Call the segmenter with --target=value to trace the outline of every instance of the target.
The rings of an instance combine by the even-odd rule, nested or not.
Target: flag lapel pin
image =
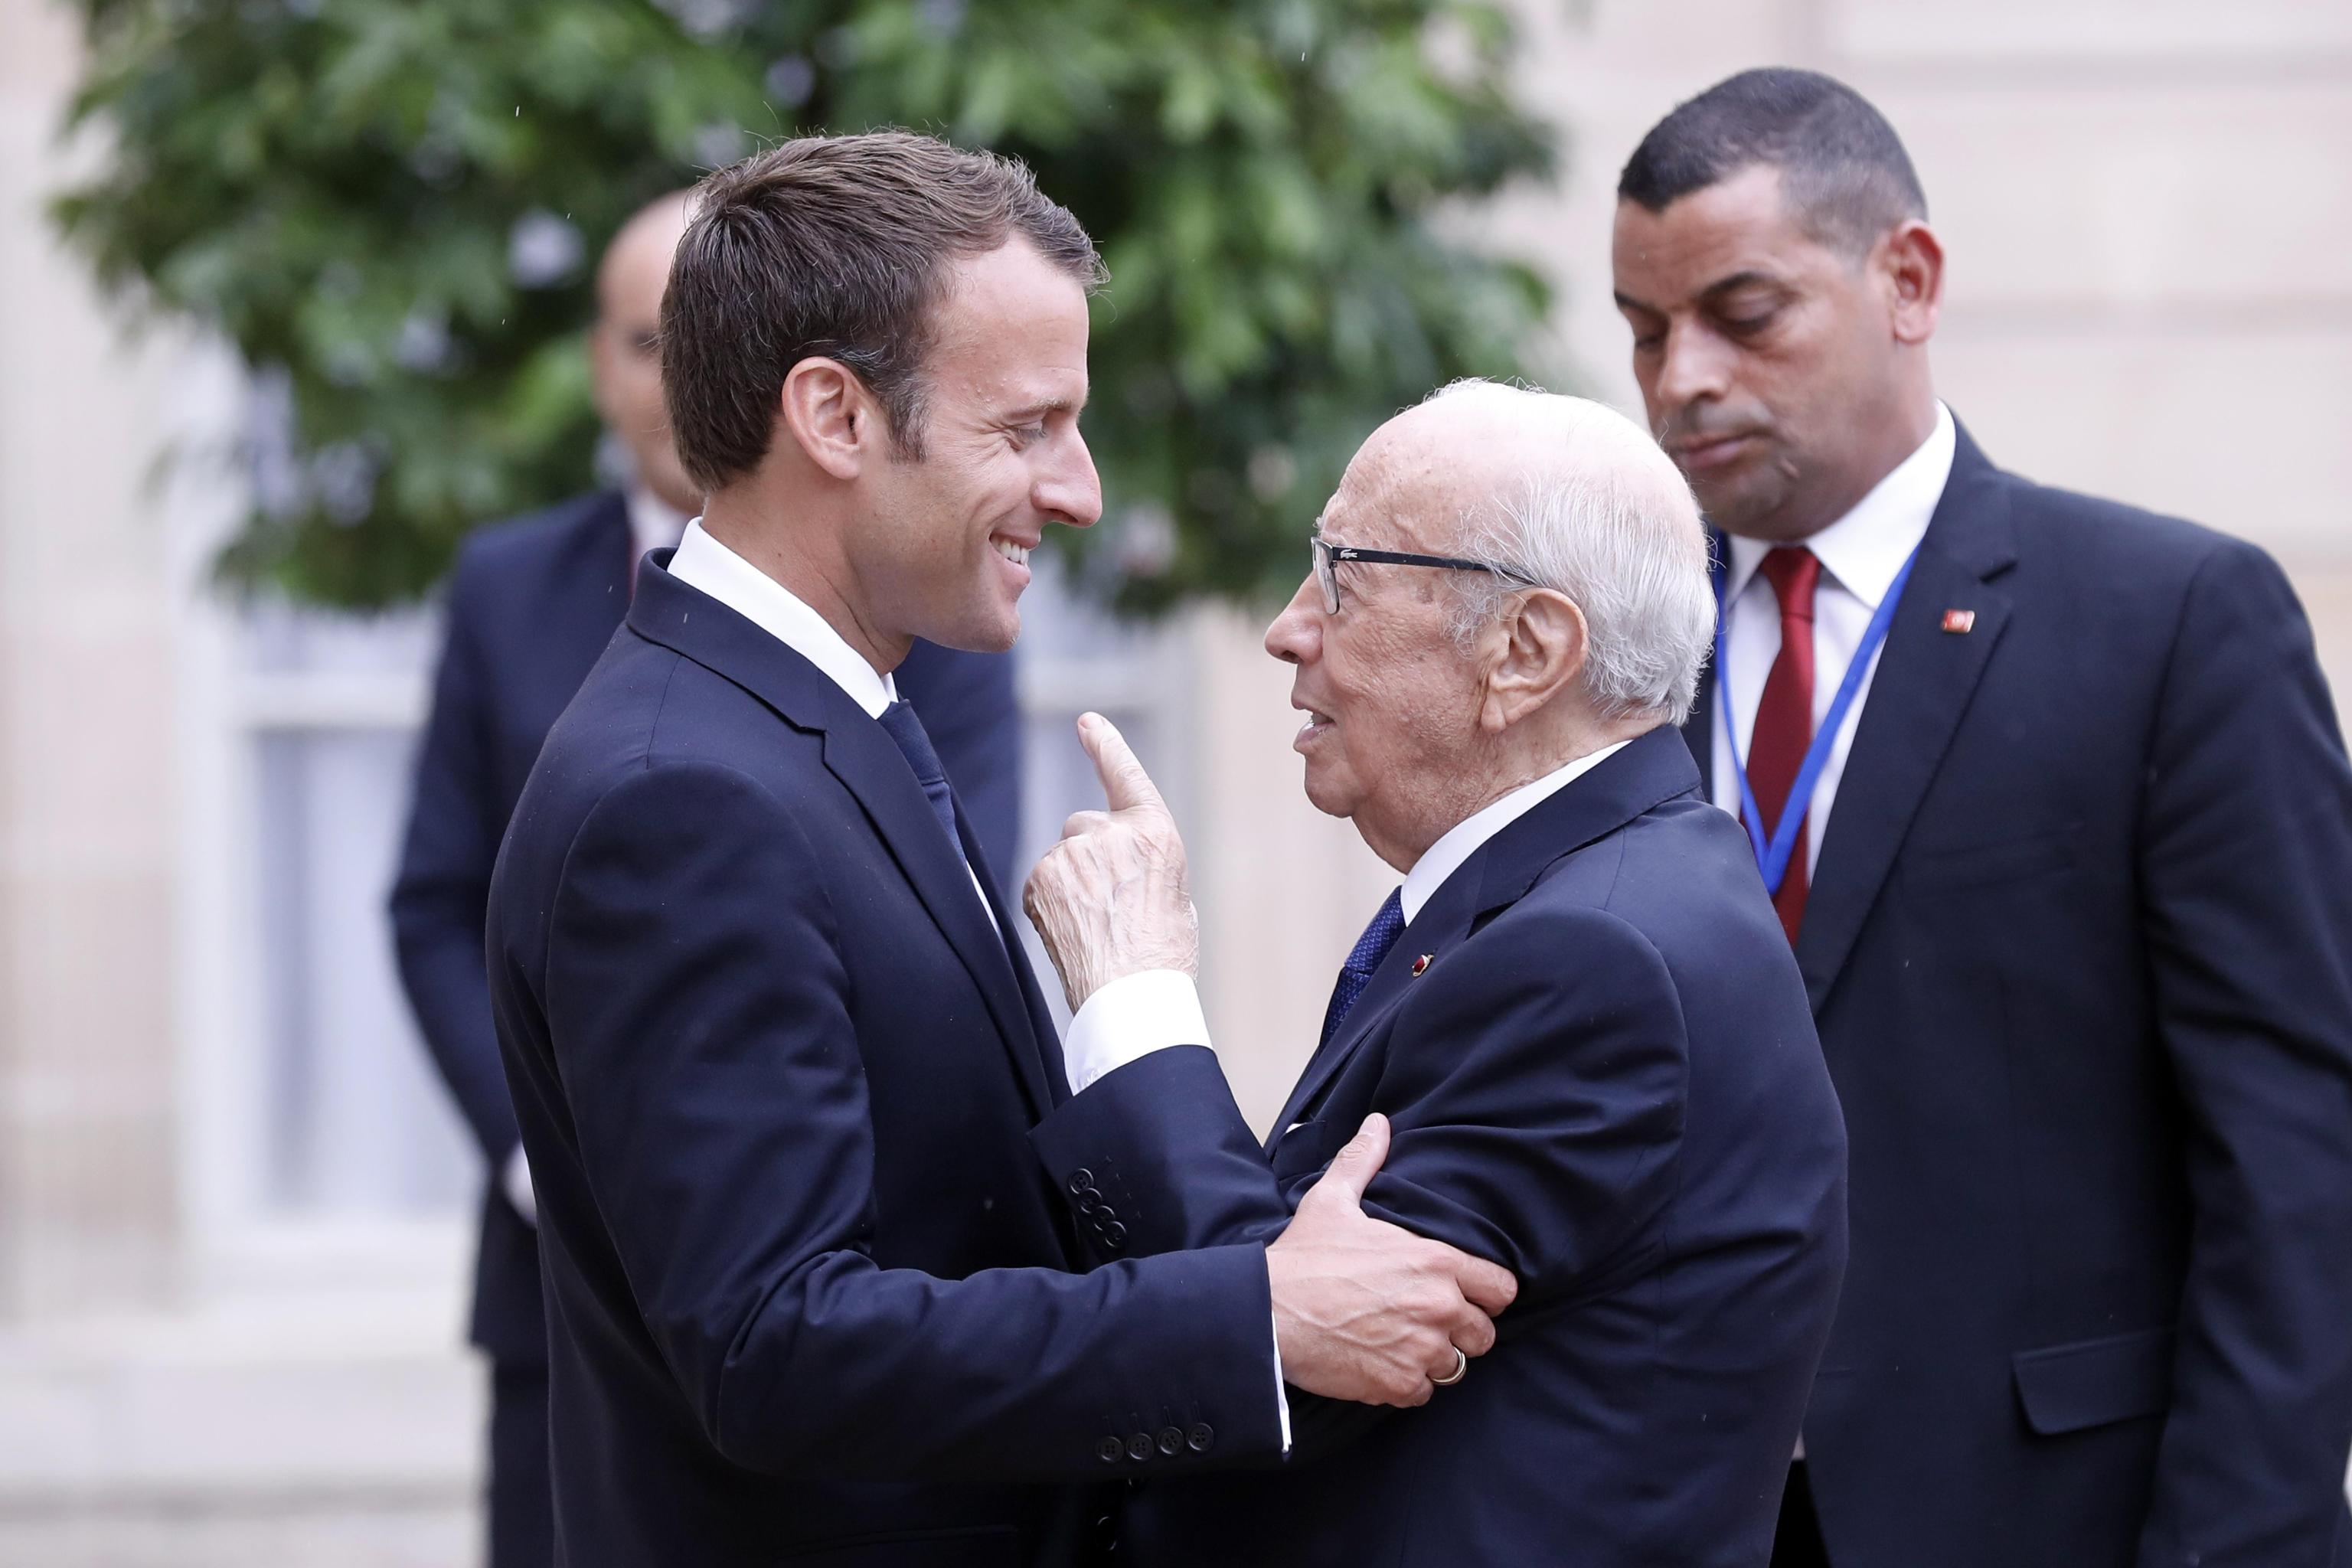
[[[1434,955],[1428,953],[1422,953],[1416,959],[1412,969],[1412,974],[1417,977],[1426,971]]]
[[[1971,632],[1976,616],[1973,610],[1956,608],[1949,608],[1942,615],[1941,630],[1947,634],[1965,635]]]

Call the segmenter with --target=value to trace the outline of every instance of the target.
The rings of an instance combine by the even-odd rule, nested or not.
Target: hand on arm
[[[1511,1303],[1518,1287],[1510,1274],[1493,1264],[1364,1215],[1360,1201],[1391,1149],[1388,1120],[1373,1113],[1301,1200],[1291,1224],[1266,1252],[1285,1380],[1307,1392],[1363,1404],[1411,1406],[1427,1402],[1436,1378],[1452,1378],[1462,1356],[1481,1357],[1496,1343],[1493,1319]]]

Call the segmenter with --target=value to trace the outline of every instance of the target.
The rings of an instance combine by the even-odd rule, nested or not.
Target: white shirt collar
[[[631,567],[633,577],[636,564],[648,552],[677,545],[688,518],[643,487],[632,484],[625,493],[632,545]]]
[[[1948,409],[1938,402],[1936,424],[1927,437],[1843,516],[1801,543],[1811,550],[1831,579],[1870,609],[1874,610],[1925,534],[1948,479],[1956,450],[1957,428]],[[1726,604],[1745,590],[1771,543],[1736,536],[1730,538]]]
[[[1512,823],[1631,742],[1621,741],[1575,760],[1505,795],[1448,830],[1419,858],[1405,877],[1400,894],[1402,912],[1408,925],[1442,885],[1481,847]]]
[[[771,577],[703,530],[698,518],[688,525],[667,568],[671,576],[712,597],[769,632],[835,681],[867,715],[877,718],[898,698],[891,675],[876,670],[822,616]]]

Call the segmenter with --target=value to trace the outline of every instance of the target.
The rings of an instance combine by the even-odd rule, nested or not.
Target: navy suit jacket
[[[907,763],[883,730],[824,674],[737,613],[667,575],[659,551],[643,567],[628,619],[551,733],[524,788],[492,879],[488,943],[491,1007],[538,1194],[548,1298],[555,1504],[562,1560],[572,1564],[764,1564],[807,1552],[831,1563],[1013,1564],[1067,1560],[1087,1482],[1278,1455],[1270,1304],[1263,1247],[1249,1243],[1078,1271],[1087,1261],[1029,1133],[1066,1092],[1051,1022],[999,899],[983,905]],[[964,857],[986,862],[966,823]]]
[[[498,845],[546,734],[617,628],[629,603],[633,542],[624,497],[605,491],[577,499],[537,516],[481,530],[461,549],[447,593],[447,623],[430,716],[420,748],[405,846],[390,904],[401,975],[425,1043],[495,1175],[517,1146],[515,1122],[491,1026],[483,957],[485,908]],[[895,675],[901,693],[916,703],[993,867],[1012,868],[1019,826],[1022,740],[1012,656],[968,654],[919,644]],[[503,1364],[544,1364],[545,1330],[535,1237],[494,1184],[484,1198],[471,1338]]]
[[[2352,776],[2302,612],[2278,568],[2258,549],[2186,523],[2041,487],[1994,468],[1965,432],[1864,705],[1826,830],[1796,951],[1851,1135],[1852,1262],[1804,1430],[1811,1486],[1831,1559],[1842,1568],[2179,1568],[2352,1563],[2344,1493],[2352,1405]],[[1685,734],[1702,763],[1712,757],[1712,686]]]
[[[1702,799],[1685,744],[1668,726],[1643,735],[1504,829],[1450,876],[1412,921],[1333,1038],[1313,1058],[1264,1149],[1246,1130],[1208,1052],[1190,1046],[1156,1053],[1110,1073],[1048,1121],[1037,1141],[1067,1188],[1080,1172],[1119,1215],[1135,1249],[1175,1248],[1272,1233],[1370,1110],[1391,1119],[1392,1152],[1367,1194],[1366,1211],[1502,1264],[1522,1285],[1494,1351],[1421,1409],[1377,1414],[1293,1395],[1300,1456],[1279,1472],[1149,1481],[1126,1510],[1120,1562],[1175,1565],[1737,1564],[1763,1563],[1814,1364],[1829,1331],[1845,1247],[1843,1133],[1795,968],[1738,825]]]

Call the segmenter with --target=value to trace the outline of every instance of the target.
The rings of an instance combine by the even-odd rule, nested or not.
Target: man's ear
[[[1589,653],[1589,630],[1581,609],[1566,595],[1549,588],[1523,593],[1517,605],[1502,611],[1486,638],[1490,658],[1479,713],[1480,728],[1497,734],[1559,698],[1580,676]]]
[[[854,479],[882,453],[887,437],[879,406],[862,380],[836,360],[813,356],[798,362],[787,374],[781,394],[778,417],[783,437],[793,441],[814,465],[836,479]]]
[[[1914,345],[1927,342],[1935,331],[1939,316],[1945,258],[1938,238],[1924,221],[1913,219],[1901,224],[1881,239],[1874,258],[1887,289],[1894,334],[1898,342]]]

